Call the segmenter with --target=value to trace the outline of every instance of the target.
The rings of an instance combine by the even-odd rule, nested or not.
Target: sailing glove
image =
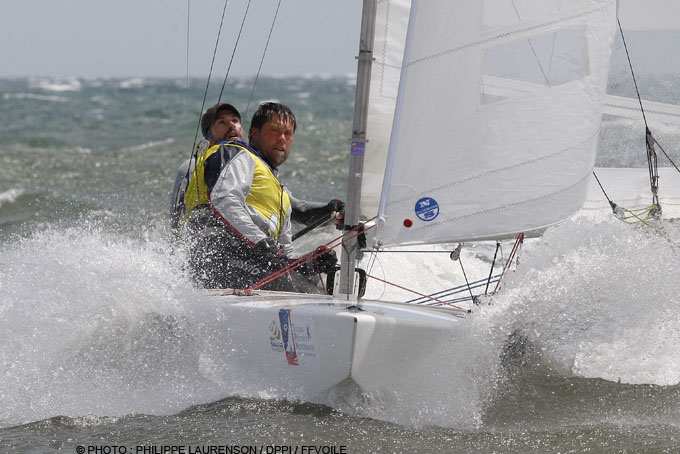
[[[256,259],[261,265],[273,270],[278,270],[289,265],[289,260],[285,253],[278,248],[276,242],[272,239],[268,238],[260,241],[253,247],[253,253]]]
[[[333,212],[336,212],[335,218],[336,220],[335,225],[337,230],[342,230],[344,222],[344,213],[345,203],[338,199],[333,199],[326,205],[326,209],[329,214]]]
[[[330,274],[335,272],[335,268],[338,260],[335,251],[324,246],[321,246],[316,249],[314,253],[316,256],[313,260],[314,268],[315,272],[320,273]]]
[[[334,212],[339,213],[344,213],[345,203],[342,201],[338,199],[333,199],[327,204],[325,208],[328,213]]]

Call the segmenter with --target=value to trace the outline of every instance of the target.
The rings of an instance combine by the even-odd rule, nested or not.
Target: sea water
[[[463,343],[431,346],[436,360],[402,380],[395,392],[372,395],[341,388],[324,397],[291,400],[240,380],[238,365],[218,361],[211,348],[239,349],[239,345],[213,346],[202,327],[202,312],[192,304],[198,293],[185,274],[183,255],[168,227],[170,192],[178,165],[189,156],[196,132],[205,80],[59,79],[0,79],[0,402],[0,452],[241,452],[313,452],[435,452],[674,452],[680,449],[680,282],[675,278],[680,260],[680,224],[670,220],[650,228],[623,224],[611,217],[579,215],[522,245],[519,264],[512,268],[493,304],[476,305]],[[293,193],[304,199],[325,201],[345,195],[354,88],[352,77],[261,79],[251,100],[252,79],[231,81],[223,100],[239,106],[246,120],[263,99],[288,103],[299,119],[291,158],[281,169],[282,178]],[[461,263],[448,259],[452,244],[424,254],[382,255],[367,264],[373,274],[425,292],[462,282]],[[598,165],[646,165],[639,132],[622,120],[606,119]],[[465,246],[461,260],[470,281],[487,277],[495,244]],[[382,283],[370,282],[369,295],[404,300],[414,298]],[[334,237],[330,227],[301,238],[297,247],[301,252]],[[678,158],[677,128],[667,127],[655,135]],[[663,92],[673,80],[647,81]],[[500,255],[506,258],[512,244],[504,244]],[[217,92],[211,89],[207,103],[215,103]]]

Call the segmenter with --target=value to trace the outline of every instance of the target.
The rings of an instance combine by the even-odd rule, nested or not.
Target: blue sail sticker
[[[352,142],[351,145],[351,155],[362,156],[365,154],[365,143],[363,142]]]
[[[423,221],[432,221],[438,216],[439,212],[439,206],[437,202],[433,199],[429,197],[423,197],[416,202],[415,207],[415,213],[418,218]]]

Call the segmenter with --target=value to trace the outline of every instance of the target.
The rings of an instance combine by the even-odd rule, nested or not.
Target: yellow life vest
[[[246,147],[235,143],[230,143],[226,146],[239,148],[246,151],[255,164],[255,168],[250,186],[250,190],[246,197],[246,204],[255,209],[268,223],[268,236],[278,239],[291,203],[288,194],[270,168],[261,158],[257,156]],[[223,145],[219,144],[210,148],[198,158],[195,168],[191,175],[185,196],[186,218],[188,219],[190,214],[197,206],[208,206],[208,188],[205,182],[205,161]]]

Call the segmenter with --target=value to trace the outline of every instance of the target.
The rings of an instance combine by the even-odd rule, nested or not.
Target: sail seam
[[[581,146],[593,140],[599,133],[599,127],[592,135],[582,142],[578,144],[551,154],[539,157],[526,161],[521,162],[508,166],[491,170],[487,172],[443,185],[420,192],[414,197],[420,197],[433,192],[438,191],[458,185],[467,183],[474,180],[487,177],[496,174],[513,170],[522,167],[537,163],[538,162],[552,159]],[[399,204],[411,199],[414,198],[413,194],[390,202],[389,205]]]
[[[388,37],[388,32],[390,21],[390,8],[391,2],[388,0],[386,3],[386,10],[384,31],[383,37],[382,56],[383,62],[386,61],[386,56]],[[380,95],[382,98],[384,91],[385,69],[387,65],[383,63],[381,66],[380,89]]]
[[[446,50],[411,61],[408,65],[411,66],[430,60],[434,59],[469,48],[474,47],[503,39],[514,35],[532,32],[545,28],[549,28],[557,24],[564,22],[568,22],[578,18],[585,17],[603,10],[617,1],[615,0],[592,10],[566,16],[550,21],[511,31],[512,32],[506,32],[480,40],[471,42],[457,47]]]
[[[484,215],[495,212],[501,211],[503,210],[537,202],[537,201],[549,198],[572,189],[581,184],[591,175],[590,169],[585,175],[585,176],[572,185],[551,193],[545,194],[541,196],[513,203],[492,208],[485,210],[467,214],[452,218],[450,218],[428,225],[414,229],[416,231],[421,229],[430,228],[435,225],[440,225],[476,216]]]
[[[383,39],[381,57],[382,55],[382,61],[378,62],[379,61],[374,62],[374,65],[380,65],[380,81],[378,93],[378,97],[388,99],[396,99],[396,95],[390,95],[386,94],[385,85],[385,72],[387,68],[397,70],[401,70],[401,65],[390,64],[386,63],[387,59],[387,52],[389,37],[391,6],[392,2],[389,0],[385,0],[385,6],[386,11],[385,16],[385,23],[383,29]]]
[[[639,111],[639,107],[632,107],[617,105],[615,104],[605,103],[604,106],[617,110]],[[676,117],[680,117],[680,113],[662,111],[660,110],[655,110],[645,109],[645,112],[659,115]]]

